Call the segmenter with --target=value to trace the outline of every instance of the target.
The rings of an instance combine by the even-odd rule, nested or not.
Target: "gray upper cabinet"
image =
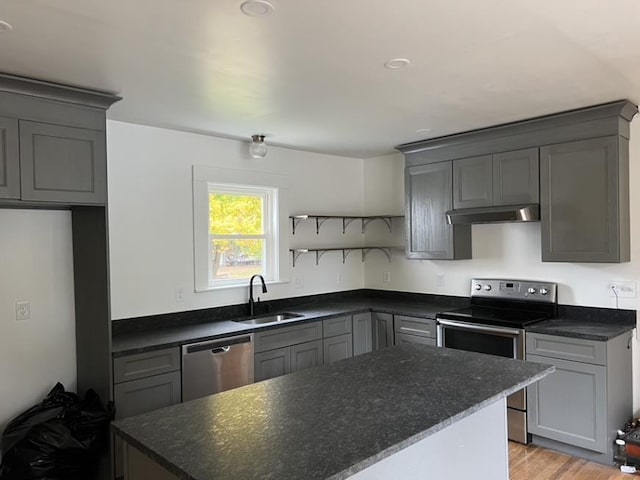
[[[617,136],[604,137],[541,147],[541,179],[542,261],[591,262],[621,262],[630,260],[629,237],[628,140]]]
[[[37,122],[19,121],[20,138],[21,198],[27,201],[44,201],[71,204],[106,204],[106,149],[104,132]]]
[[[533,148],[493,154],[493,205],[515,205],[520,204],[539,203],[539,148]]]
[[[453,161],[453,177],[454,209],[473,208],[493,206],[539,203],[539,163],[538,148],[525,149],[462,159]]]
[[[406,257],[413,259],[462,259],[471,258],[471,225],[448,225],[446,219],[445,212],[452,208],[452,162],[441,162],[407,168],[405,172],[406,220],[407,224],[406,243]]]
[[[453,161],[453,208],[455,209],[491,206],[493,203],[493,164],[491,155],[472,157]]]
[[[19,143],[18,128],[18,123],[16,119],[5,117],[0,117],[0,198],[11,199],[20,199],[20,177],[19,154],[18,147]]]

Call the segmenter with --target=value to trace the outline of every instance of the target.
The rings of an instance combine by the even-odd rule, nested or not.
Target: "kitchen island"
[[[201,480],[226,479],[303,479],[445,478],[508,479],[508,464],[505,397],[552,372],[553,367],[474,353],[421,345],[408,344],[384,349],[318,368],[307,370],[115,422],[112,430],[125,442],[125,469],[128,480],[152,478],[160,480],[184,479]]]

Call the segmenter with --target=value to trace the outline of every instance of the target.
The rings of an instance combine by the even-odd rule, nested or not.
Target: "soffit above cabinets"
[[[239,0],[204,1],[152,0],[98,2],[94,0],[4,0],[0,17],[14,28],[0,34],[0,62],[3,72],[116,93],[125,97],[109,111],[109,118],[244,139],[255,133],[265,134],[268,144],[363,158],[392,152],[392,146],[624,98],[640,102],[640,63],[635,60],[640,46],[640,2],[628,0],[506,1],[496,0],[479,1],[352,0],[348,2],[312,2],[308,0],[273,0],[274,12],[258,18],[242,14]],[[404,69],[384,69],[385,62],[403,56],[411,61]]]

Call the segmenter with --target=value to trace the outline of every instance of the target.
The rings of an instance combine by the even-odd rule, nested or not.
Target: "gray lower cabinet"
[[[353,345],[352,334],[349,333],[329,338],[325,338],[323,341],[324,351],[324,364],[330,364],[353,356]]]
[[[308,342],[290,347],[290,370],[293,372],[315,367],[323,364],[323,343],[320,339],[316,341]]]
[[[424,165],[409,167],[405,169],[406,242],[406,257],[412,259],[466,259],[471,258],[471,225],[451,225],[447,224],[445,212],[452,208],[452,161]]]
[[[19,121],[20,143],[21,193],[22,200],[55,202],[69,204],[106,204],[106,149],[104,132],[86,129],[28,121]]]
[[[9,199],[20,199],[20,178],[18,122],[15,118],[4,117],[0,116],[0,198]]]
[[[416,317],[401,315],[394,315],[395,344],[414,343],[430,345],[436,346],[436,323],[435,319]]]
[[[289,347],[288,347],[255,354],[254,359],[254,378],[255,382],[264,380],[280,376],[285,375],[291,372],[291,351]]]
[[[529,432],[569,444],[603,453],[607,451],[606,418],[606,378],[604,366],[581,363],[532,355],[527,355],[527,361],[553,365],[557,368],[554,373],[528,388],[529,404]]]
[[[612,448],[616,432],[632,415],[632,366],[631,351],[628,346],[631,340],[632,331],[605,342],[533,333],[528,333],[526,339],[526,361],[555,365],[555,372],[527,388],[528,416],[528,430],[533,436],[533,442],[574,453],[570,448],[577,447],[591,453],[585,457],[609,463],[612,459]]]
[[[373,342],[374,350],[377,350],[389,347],[394,345],[394,336],[393,315],[385,313],[373,312]]]
[[[116,406],[116,419],[124,418],[172,405],[180,403],[181,399],[181,373],[177,371],[116,384],[114,388],[114,398]]]
[[[618,135],[545,146],[540,148],[542,243],[542,261],[587,262],[624,262],[630,260],[629,234],[629,187],[628,140]]]
[[[371,313],[367,312],[353,315],[353,354],[354,356],[373,351],[373,321]]]
[[[254,381],[256,382],[284,375],[307,368],[323,365],[323,346],[322,341],[323,321],[316,321],[258,332],[254,333]]]

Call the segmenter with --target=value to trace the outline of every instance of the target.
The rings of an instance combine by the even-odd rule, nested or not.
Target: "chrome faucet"
[[[250,316],[254,316],[254,308],[255,302],[253,296],[253,282],[256,277],[258,277],[262,284],[262,293],[267,293],[267,288],[264,279],[262,275],[253,275],[250,280],[249,287],[249,306]],[[260,299],[258,296],[258,302]]]

